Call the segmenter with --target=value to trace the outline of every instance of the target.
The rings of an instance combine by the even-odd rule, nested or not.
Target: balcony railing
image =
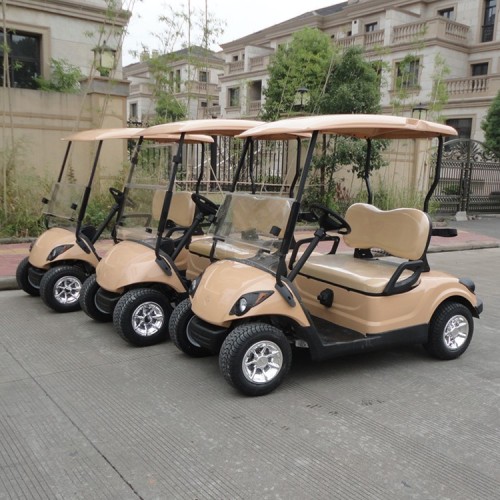
[[[440,39],[464,45],[468,42],[470,27],[456,22],[440,16],[430,20],[406,24],[394,27],[392,34],[392,45],[411,43],[433,39]]]
[[[188,92],[197,93],[202,94],[217,95],[217,84],[213,83],[209,83],[196,81],[185,81],[185,87]]]
[[[358,35],[342,38],[337,39],[336,43],[342,47],[345,48],[355,45],[359,45],[364,47],[369,50],[374,48],[377,46],[384,46],[384,30],[378,30],[371,32],[365,33]]]
[[[478,76],[480,77],[460,78],[450,79],[446,80],[446,86],[448,94],[450,98],[464,97],[467,95],[487,94],[489,89],[489,82],[490,78],[487,76]]]
[[[152,84],[142,83],[132,83],[129,88],[129,95],[143,94],[150,95],[152,94],[151,85]]]
[[[257,116],[260,111],[262,102],[259,98],[259,100],[254,100],[249,102],[247,106],[247,111],[248,115],[253,116]]]
[[[269,56],[257,56],[249,59],[249,69],[252,70],[264,69],[268,66],[269,62]]]
[[[242,72],[244,69],[244,61],[235,61],[228,64],[228,73],[230,74]]]

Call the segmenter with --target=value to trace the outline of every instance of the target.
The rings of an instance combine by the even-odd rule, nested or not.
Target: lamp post
[[[298,106],[300,111],[304,111],[304,106],[308,104],[309,102],[309,92],[308,88],[302,86],[296,90],[295,98],[294,101],[294,105]]]
[[[428,117],[427,116],[428,108],[420,102],[419,105],[412,108],[412,117],[415,118],[422,119],[422,115],[424,120]],[[418,117],[417,115],[418,112]]]
[[[116,62],[116,50],[108,46],[104,40],[103,44],[92,49],[94,53],[94,65],[98,72],[99,71],[100,75],[104,77],[108,77],[111,71],[115,68]]]

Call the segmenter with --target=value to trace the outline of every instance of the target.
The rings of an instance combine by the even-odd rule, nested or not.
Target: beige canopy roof
[[[136,139],[140,133],[144,129],[140,128],[114,128],[104,129],[100,128],[98,129],[92,129],[76,132],[62,139],[68,141],[96,141],[110,139]]]
[[[147,128],[144,134],[146,136],[159,134],[186,133],[193,133],[228,136],[235,136],[250,128],[263,124],[264,122],[252,120],[228,119],[203,119],[199,120],[190,120],[161,124]]]
[[[444,136],[458,136],[456,129],[446,125],[413,118],[383,115],[359,114],[339,114],[337,115],[324,115],[293,118],[263,124],[243,132],[239,137],[245,137],[266,138],[281,134],[300,133],[317,131],[321,133],[350,136],[360,138],[384,139],[411,138],[422,138]]]
[[[144,128],[112,128],[108,129],[91,129],[74,133],[62,139],[70,141],[97,141],[111,139],[137,139],[141,136],[145,135],[144,131],[149,130]],[[159,133],[157,134],[149,134],[144,138],[146,139],[164,143],[174,143],[179,141],[180,134],[173,134]],[[213,138],[207,135],[195,134],[186,134],[184,142],[189,144],[194,143],[214,143]]]

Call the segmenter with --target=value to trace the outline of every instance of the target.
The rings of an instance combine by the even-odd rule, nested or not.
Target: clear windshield
[[[75,226],[79,213],[86,186],[81,184],[62,182],[58,182],[53,185],[51,193],[48,199],[48,203],[43,207],[43,213],[47,218],[49,225],[53,222],[58,225]]]
[[[167,188],[167,186],[154,185],[150,184],[129,184],[126,189],[126,201],[121,218],[117,226],[116,235],[117,239],[122,240],[129,240],[140,241],[154,245],[157,234],[160,216]]]
[[[293,199],[269,195],[255,195],[247,193],[227,193],[218,213],[216,223],[210,228],[209,233],[216,241],[215,251],[214,255],[216,259],[224,258],[229,250],[233,256],[257,260],[260,264],[270,268],[275,266],[277,259],[275,255],[281,244],[292,207]]]

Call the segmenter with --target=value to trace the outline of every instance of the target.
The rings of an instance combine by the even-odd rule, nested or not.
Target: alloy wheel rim
[[[70,305],[78,302],[81,290],[82,285],[81,281],[77,278],[73,276],[64,276],[58,280],[55,284],[54,289],[54,298],[61,304],[66,305]]]
[[[465,343],[469,335],[469,324],[466,318],[462,315],[455,315],[449,319],[444,328],[444,341],[447,348],[452,351],[455,351],[461,348]]]
[[[279,346],[275,343],[271,341],[259,341],[251,346],[244,354],[242,362],[242,368],[245,378],[249,381],[256,384],[264,384],[273,380],[280,372],[283,365],[283,355]]]
[[[156,302],[145,302],[137,307],[132,314],[132,325],[134,332],[141,336],[146,337],[156,334],[161,328],[164,322],[164,315],[163,310]]]

